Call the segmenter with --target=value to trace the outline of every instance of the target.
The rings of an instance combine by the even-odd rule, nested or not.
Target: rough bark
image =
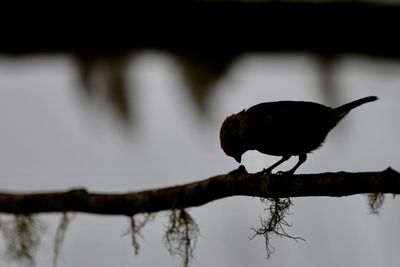
[[[0,192],[0,212],[15,214],[27,214],[57,212],[82,212],[109,215],[125,215],[130,216],[140,213],[149,213],[172,209],[193,207],[203,205],[209,202],[231,196],[247,196],[269,198],[278,198],[316,196],[326,196],[337,197],[368,193],[385,193],[400,194],[400,174],[394,170],[390,168],[380,172],[361,172],[353,173],[345,172],[291,175],[265,175],[260,173],[250,174],[242,167],[224,175],[219,175],[200,181],[178,186],[137,192],[113,194],[99,193],[93,193],[83,189],[75,189],[63,192],[18,193]]]

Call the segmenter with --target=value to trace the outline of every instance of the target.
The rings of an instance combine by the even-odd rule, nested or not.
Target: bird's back
[[[307,153],[319,147],[330,130],[334,126],[332,109],[323,105],[317,103],[300,101],[281,101],[275,102],[261,103],[250,108],[246,111],[248,127],[248,138],[250,147],[263,153],[280,156],[287,155],[298,155],[303,153]]]

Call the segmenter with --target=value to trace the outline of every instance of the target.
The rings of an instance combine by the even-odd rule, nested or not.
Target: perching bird
[[[298,101],[285,101],[261,103],[226,118],[222,125],[220,132],[220,137],[221,147],[227,155],[233,157],[236,161],[240,163],[242,154],[249,150],[256,150],[262,153],[275,156],[282,156],[280,160],[263,171],[265,173],[271,173],[274,168],[286,161],[292,156],[297,155],[299,159],[296,165],[291,169],[284,173],[293,174],[296,170],[307,158],[307,153],[311,152],[321,146],[327,135],[349,111],[363,104],[377,100],[378,98],[374,96],[369,96],[349,103],[336,108],[331,108],[317,103]]]

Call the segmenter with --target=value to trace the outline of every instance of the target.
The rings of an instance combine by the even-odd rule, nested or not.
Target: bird
[[[249,108],[227,117],[222,124],[220,131],[220,141],[221,147],[225,154],[232,157],[239,163],[241,163],[241,158],[244,153],[249,150],[255,150],[267,155],[280,156],[281,159],[267,168],[263,169],[262,173],[269,174],[278,166],[289,159],[293,156],[298,156],[298,161],[293,168],[285,172],[280,171],[278,174],[292,175],[307,159],[307,154],[313,151],[321,146],[329,133],[351,110],[366,103],[375,101],[379,98],[375,96],[369,96],[351,102],[335,108],[328,107],[324,105],[317,103],[305,101],[281,101],[260,103]]]

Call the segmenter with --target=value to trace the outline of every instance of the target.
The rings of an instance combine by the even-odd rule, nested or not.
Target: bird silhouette
[[[292,156],[298,156],[299,160],[293,168],[286,172],[278,172],[282,174],[293,174],[301,164],[305,162],[307,158],[307,154],[321,146],[329,132],[337,125],[337,123],[353,109],[363,104],[377,100],[378,98],[374,96],[369,96],[346,104],[336,108],[331,108],[318,103],[301,101],[282,101],[261,103],[226,118],[221,126],[220,135],[221,148],[229,156],[233,157],[236,161],[240,163],[242,154],[249,150],[256,150],[262,153],[275,156],[281,156],[281,159],[263,171],[265,173],[271,173],[273,169],[289,159]]]

